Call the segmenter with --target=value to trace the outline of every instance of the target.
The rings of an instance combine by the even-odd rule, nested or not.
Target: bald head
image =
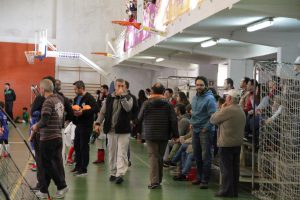
[[[152,86],[152,90],[153,94],[159,94],[163,95],[165,91],[165,87],[160,83],[158,82],[156,83]]]

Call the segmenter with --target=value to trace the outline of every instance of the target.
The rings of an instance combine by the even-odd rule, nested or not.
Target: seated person
[[[189,119],[189,115],[186,112],[186,110],[185,105],[181,104],[177,104],[175,107],[175,111],[177,115],[178,121],[178,127],[179,135],[182,136],[186,135],[189,131],[190,127]],[[174,141],[170,141],[167,146],[164,157],[164,166],[167,167],[171,164],[170,162],[179,148],[181,144],[178,140],[178,142]]]
[[[194,159],[193,153],[192,142],[192,131],[190,131],[190,133],[185,136],[181,136],[180,139],[179,138],[181,144],[182,144],[176,153],[171,162],[173,163],[177,163],[181,161],[181,167],[180,174],[172,178],[176,181],[185,181],[187,180],[187,176],[191,168],[193,159]]]
[[[26,125],[29,121],[28,107],[27,109],[27,107],[23,107],[23,112],[22,117],[23,121],[25,121]]]
[[[14,121],[16,122],[14,123],[26,123],[26,125],[29,121],[29,116],[27,107],[23,107],[22,119],[21,120],[20,116],[17,116]]]

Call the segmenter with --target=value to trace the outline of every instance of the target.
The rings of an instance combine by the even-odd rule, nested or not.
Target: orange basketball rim
[[[132,26],[139,30],[141,29],[141,23],[134,22],[124,21],[112,21],[113,24],[118,24],[122,26]]]

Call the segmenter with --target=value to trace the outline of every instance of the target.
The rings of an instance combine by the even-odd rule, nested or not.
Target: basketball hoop
[[[24,52],[28,63],[30,64],[34,64],[34,61],[36,53],[35,51],[26,51]]]

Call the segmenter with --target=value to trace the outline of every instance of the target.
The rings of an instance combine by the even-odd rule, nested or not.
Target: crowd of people
[[[56,198],[63,198],[69,189],[66,182],[63,155],[64,143],[69,147],[68,156],[66,162],[75,166],[71,171],[75,176],[85,176],[88,172],[90,144],[97,138],[101,141],[97,152],[97,159],[92,163],[100,164],[105,162],[105,149],[108,153],[109,181],[119,184],[125,182],[126,173],[131,165],[130,156],[130,136],[143,140],[147,146],[150,167],[148,189],[160,188],[163,178],[163,167],[178,166],[178,174],[172,178],[176,181],[188,181],[188,175],[195,162],[196,178],[192,181],[192,185],[198,185],[202,189],[207,189],[209,185],[213,155],[219,154],[221,178],[221,185],[216,197],[238,197],[238,190],[240,158],[240,152],[243,141],[253,137],[258,141],[259,127],[259,120],[264,119],[266,124],[271,123],[282,113],[282,107],[278,96],[281,91],[280,78],[274,76],[267,83],[259,84],[253,79],[244,76],[240,84],[240,90],[234,89],[234,81],[228,77],[224,82],[224,94],[218,95],[214,89],[208,87],[208,80],[202,76],[198,76],[195,80],[196,95],[189,101],[185,93],[179,90],[175,96],[172,88],[166,88],[160,83],[155,83],[150,89],[140,90],[137,99],[129,90],[129,82],[120,78],[115,80],[114,87],[111,91],[107,85],[102,85],[95,98],[85,90],[85,85],[83,81],[74,82],[75,99],[71,100],[65,97],[61,91],[61,82],[48,75],[40,81],[40,90],[31,106],[30,113],[31,117],[30,122],[31,129],[30,140],[34,152],[37,168],[37,185],[32,188],[40,198],[48,198],[49,194],[48,187],[52,179],[57,187]],[[0,102],[0,131],[1,153],[5,147],[8,153],[8,119],[2,110],[5,106],[8,117],[12,115],[12,103],[15,99],[15,95],[6,83],[7,87],[5,94],[10,95],[5,102]],[[264,115],[264,110],[272,108],[272,116]],[[261,88],[266,92],[261,94]],[[75,155],[73,160],[73,151]]]

